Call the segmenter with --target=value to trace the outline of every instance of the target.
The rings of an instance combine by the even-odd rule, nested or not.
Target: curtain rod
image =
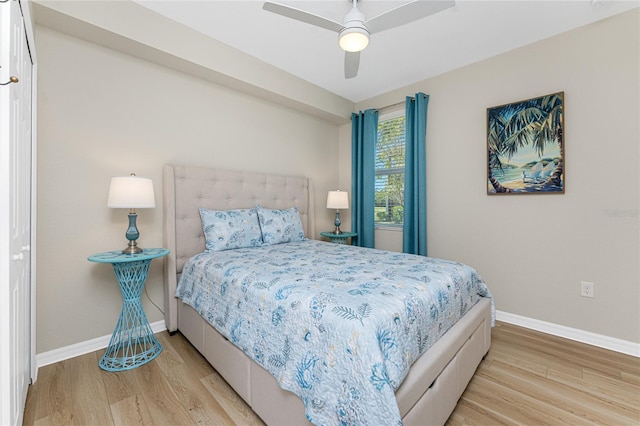
[[[375,109],[380,113],[383,113],[387,111],[392,110],[405,105],[405,101],[401,101],[396,103],[379,108]]]

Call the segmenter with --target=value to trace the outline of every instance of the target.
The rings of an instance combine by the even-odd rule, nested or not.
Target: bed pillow
[[[199,211],[201,217],[203,230],[205,237],[206,252],[227,250],[232,249],[263,246],[261,229],[258,220],[257,212],[256,208],[219,211],[200,208]]]
[[[257,213],[262,233],[263,244],[270,245],[299,241],[303,241],[305,237],[298,209],[295,207],[281,210],[267,209],[257,205]]]

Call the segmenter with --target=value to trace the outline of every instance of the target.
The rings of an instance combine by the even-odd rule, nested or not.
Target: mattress
[[[412,255],[306,240],[301,242],[196,254],[184,266],[176,295],[193,308],[225,337],[273,375],[281,387],[298,395],[305,405],[307,419],[316,424],[401,424],[400,415],[394,393],[403,381],[412,364],[482,297],[491,299],[491,294],[476,271],[461,263]]]

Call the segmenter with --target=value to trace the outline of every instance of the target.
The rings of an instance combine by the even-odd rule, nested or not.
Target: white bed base
[[[165,299],[165,323],[170,332],[180,331],[268,425],[307,425],[303,402],[295,395],[280,388],[272,376],[219,333],[195,311],[175,298],[177,282],[185,260],[204,250],[204,237],[198,211],[199,207],[221,210],[252,207],[258,204],[268,208],[285,208],[296,206],[300,212],[305,233],[310,239],[315,237],[314,210],[314,196],[310,180],[305,178],[219,170],[197,167],[165,165],[164,170],[164,244],[172,252],[164,259]],[[413,365],[407,377],[395,394],[404,425],[441,425],[445,423],[491,344],[490,300],[482,299]]]

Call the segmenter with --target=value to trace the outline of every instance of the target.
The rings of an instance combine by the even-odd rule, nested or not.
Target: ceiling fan
[[[455,5],[455,0],[416,0],[399,6],[371,19],[367,20],[357,7],[358,0],[347,0],[353,4],[351,11],[345,17],[342,23],[336,22],[315,14],[288,6],[283,4],[266,1],[263,5],[264,10],[332,31],[339,33],[339,45],[345,52],[345,61],[344,66],[345,78],[352,78],[357,75],[360,61],[360,52],[368,46],[370,35],[403,25],[436,13]]]

